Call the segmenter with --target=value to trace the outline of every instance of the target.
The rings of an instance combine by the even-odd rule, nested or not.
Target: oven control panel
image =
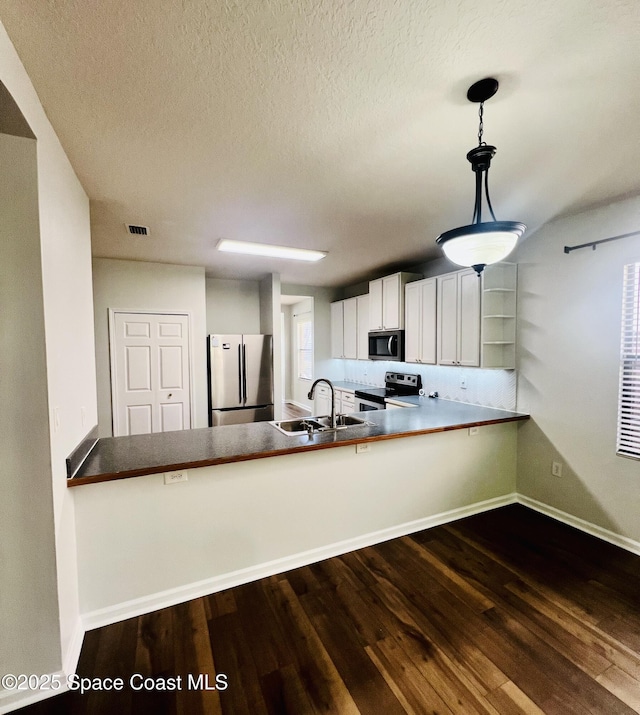
[[[391,372],[387,372],[385,375],[385,384],[388,386],[393,386],[395,385],[407,388],[414,389],[417,395],[418,390],[422,388],[421,376],[418,374],[407,374]]]

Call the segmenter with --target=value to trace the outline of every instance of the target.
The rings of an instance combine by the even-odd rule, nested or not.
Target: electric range
[[[418,395],[422,385],[421,376],[414,374],[406,374],[394,372],[386,372],[385,377],[385,387],[375,388],[366,388],[355,391],[356,402],[355,407],[355,412],[374,410],[385,409],[385,399],[410,395]]]

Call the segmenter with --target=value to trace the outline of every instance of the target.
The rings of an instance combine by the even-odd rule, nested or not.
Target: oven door
[[[372,360],[403,361],[404,357],[404,330],[396,330],[394,331],[381,331],[369,332],[368,336],[369,350],[368,358]]]
[[[354,411],[359,412],[379,410],[385,409],[385,405],[370,401],[360,397],[356,396],[355,399],[355,404]]]

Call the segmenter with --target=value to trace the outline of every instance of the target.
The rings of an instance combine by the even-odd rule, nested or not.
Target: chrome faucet
[[[324,378],[320,378],[315,380],[308,394],[308,399],[313,400],[316,385],[320,382],[324,382],[330,387],[331,393],[331,410],[330,423],[331,429],[336,429],[337,425],[336,421],[335,406],[335,394],[334,387],[332,383],[329,379]]]

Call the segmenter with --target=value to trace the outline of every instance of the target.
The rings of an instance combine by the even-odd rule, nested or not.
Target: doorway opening
[[[292,295],[282,295],[281,299],[283,395],[283,418],[309,417],[313,410],[313,402],[306,397],[314,379],[314,300],[312,296]]]

